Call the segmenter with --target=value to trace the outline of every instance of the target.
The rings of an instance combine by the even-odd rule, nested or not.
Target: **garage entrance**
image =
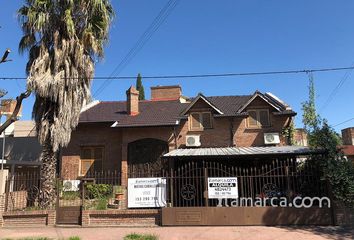
[[[315,168],[310,159],[306,160],[291,154],[273,156],[224,156],[198,155],[170,158],[169,159],[174,161],[174,169],[166,173],[167,207],[162,208],[162,225],[289,225],[305,225],[309,224],[328,225],[333,224],[332,211],[326,182],[322,180],[320,172]],[[319,198],[311,203],[311,198]]]

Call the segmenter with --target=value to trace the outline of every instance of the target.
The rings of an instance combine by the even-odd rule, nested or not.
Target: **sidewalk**
[[[251,226],[247,227],[150,227],[137,227],[93,228],[61,227],[27,228],[10,228],[0,229],[0,239],[8,238],[12,239],[30,237],[46,237],[56,239],[63,239],[72,236],[80,236],[82,240],[90,239],[95,240],[119,240],[129,233],[146,233],[158,235],[160,240],[188,240],[192,239],[205,240],[224,239],[247,240],[291,240],[295,239],[302,240],[323,240],[325,239],[352,240],[354,235],[354,229],[334,227],[266,227]]]

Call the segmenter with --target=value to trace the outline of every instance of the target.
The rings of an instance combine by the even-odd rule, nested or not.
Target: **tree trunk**
[[[42,162],[40,176],[41,184],[40,188],[39,203],[40,208],[47,208],[53,206],[55,202],[56,198],[56,167],[58,155],[56,151],[55,153],[49,139],[43,144],[42,149],[41,160]]]

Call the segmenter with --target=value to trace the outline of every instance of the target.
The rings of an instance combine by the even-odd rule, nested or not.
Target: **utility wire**
[[[319,113],[321,113],[329,104],[332,101],[339,90],[351,75],[353,70],[354,69],[348,69],[348,70],[344,75],[341,80],[340,80],[336,86],[332,91],[328,97],[325,102],[320,109]],[[354,65],[354,62],[351,64]]]
[[[332,126],[332,127],[336,127],[340,125],[344,124],[353,120],[354,120],[354,118],[351,118],[347,120]]]
[[[151,38],[153,35],[165,21],[177,5],[180,0],[169,0],[166,4],[160,11],[153,21],[140,37],[133,47],[132,47],[128,53],[116,67],[110,75],[109,77],[120,74],[120,73],[129,63],[137,54]],[[106,78],[105,80],[93,95],[94,97],[102,93],[103,91],[112,81],[110,78]]]
[[[198,78],[221,77],[230,77],[245,76],[266,75],[270,75],[293,74],[298,74],[320,72],[324,72],[341,71],[345,70],[354,69],[354,66],[350,67],[327,68],[315,69],[296,70],[280,71],[276,71],[254,72],[232,73],[207,74],[182,75],[164,75],[148,76],[144,76],[144,79],[170,79],[191,78]],[[136,76],[99,76],[92,79],[95,80],[123,80],[136,79]],[[28,78],[22,77],[0,77],[0,80],[24,80]],[[69,79],[81,79],[79,78],[66,78]]]

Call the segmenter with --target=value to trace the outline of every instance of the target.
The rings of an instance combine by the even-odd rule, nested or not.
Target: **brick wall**
[[[257,99],[250,104],[246,110],[251,109],[268,109],[270,114],[269,116],[271,125],[269,127],[257,128],[247,128],[247,118],[241,117],[236,117],[232,118],[226,117],[215,117],[213,120],[213,129],[205,129],[202,131],[189,131],[188,121],[183,121],[178,129],[178,146],[181,147],[185,146],[186,142],[185,136],[189,134],[196,134],[200,135],[202,147],[221,147],[236,146],[241,147],[260,146],[264,146],[264,133],[271,133],[275,132],[280,134],[281,141],[280,145],[286,145],[285,139],[281,135],[282,130],[289,122],[290,118],[287,116],[277,116],[272,113],[276,111],[263,101]],[[213,111],[205,104],[197,102],[191,110],[192,111]]]
[[[27,206],[27,195],[28,195],[27,191],[17,191],[13,192],[9,192],[7,195],[7,199],[5,199],[5,203],[7,207],[7,211],[21,210],[26,208]]]
[[[151,87],[151,100],[155,100],[172,99],[179,99],[181,96],[181,87],[179,86],[158,86],[156,87]]]
[[[341,226],[354,226],[354,207],[350,208],[344,205],[343,203],[337,201],[333,203],[334,211],[335,224]]]
[[[71,142],[67,148],[63,149],[62,155],[61,174],[64,179],[75,179],[79,176],[80,168],[80,159],[81,147],[90,146],[104,146],[103,170],[120,171],[121,165],[122,146],[121,141],[121,133],[119,129],[110,128],[110,124],[101,124],[80,124],[76,130],[72,134]]]
[[[55,210],[38,210],[34,211],[23,211],[7,212],[3,213],[3,226],[6,227],[11,227],[38,226],[51,226],[55,225],[56,215]]]
[[[347,128],[342,130],[342,134],[343,144],[346,145],[354,145],[354,128]]]
[[[4,195],[0,195],[0,227],[3,227],[3,213],[5,210],[5,195],[3,194]]]
[[[84,210],[82,214],[82,226],[122,226],[126,225],[133,226],[151,226],[160,225],[160,210],[156,209],[142,209],[140,210]]]

